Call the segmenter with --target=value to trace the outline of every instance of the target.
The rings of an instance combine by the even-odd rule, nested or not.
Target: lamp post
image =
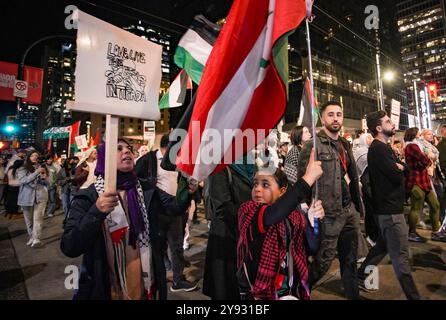
[[[380,55],[380,52],[379,45],[377,45],[376,62],[377,73],[378,85],[378,106],[379,110],[385,110],[384,105],[384,98],[383,85],[381,75]]]

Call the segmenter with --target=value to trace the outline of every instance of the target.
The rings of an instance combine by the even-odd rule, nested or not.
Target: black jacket
[[[158,150],[154,150],[149,152],[136,161],[135,170],[137,176],[140,180],[144,190],[151,187],[156,187],[157,180],[158,160],[156,154]]]
[[[94,184],[87,189],[81,190],[72,200],[61,242],[61,250],[66,256],[74,258],[83,255],[79,283],[79,287],[74,296],[74,300],[111,300],[111,294],[108,264],[106,254],[105,242],[102,228],[106,215],[98,210],[95,203],[98,197]],[[166,277],[163,256],[162,244],[159,237],[158,214],[166,214],[166,211],[176,211],[177,203],[169,198],[163,198],[155,187],[144,190],[145,204],[149,214],[150,238],[152,249],[156,289],[161,300],[167,299]]]
[[[165,211],[161,213],[171,216],[184,216],[190,202],[190,196],[187,190],[187,181],[183,176],[179,175],[178,181],[178,188],[177,195],[173,196],[162,190],[157,187],[158,165],[158,160],[156,156],[157,150],[151,151],[138,160],[135,166],[135,171],[143,190],[147,190],[156,189],[164,205]]]
[[[404,174],[397,166],[396,163],[398,162],[393,151],[390,146],[380,141],[375,139],[369,148],[368,157],[368,166],[373,202],[374,213],[382,215],[397,214],[403,213],[405,197]]]

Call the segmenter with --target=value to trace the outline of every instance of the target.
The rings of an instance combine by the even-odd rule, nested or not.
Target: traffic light
[[[437,98],[437,87],[436,83],[430,83],[429,85],[428,83],[428,88],[429,98],[431,101],[435,101]]]
[[[11,124],[7,124],[4,128],[4,131],[8,134],[12,134],[16,132],[17,130],[16,126]]]

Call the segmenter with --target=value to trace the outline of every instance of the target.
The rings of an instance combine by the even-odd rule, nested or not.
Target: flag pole
[[[72,128],[72,124],[70,127],[68,139],[68,145],[67,150],[68,148],[67,157],[68,158],[70,158],[70,152],[71,146],[70,144],[71,140]]]
[[[310,83],[310,97],[312,121],[312,129],[313,143],[314,155],[316,161],[317,159],[317,155],[316,148],[317,150],[316,138],[316,130],[315,109],[314,83],[313,74],[312,62],[311,45],[310,33],[309,22],[309,16],[305,20],[306,24],[307,46],[308,54],[309,68],[308,73],[309,71]],[[319,232],[318,218],[314,217],[314,233],[317,235]],[[317,201],[319,192],[318,187],[317,181],[316,180],[315,187],[314,201]]]

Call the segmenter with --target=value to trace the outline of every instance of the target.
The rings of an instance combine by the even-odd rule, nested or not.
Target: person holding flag
[[[288,84],[288,37],[299,25],[307,14],[306,1],[278,0],[235,0],[225,23],[206,62],[196,96],[186,136],[176,159],[176,164],[179,170],[200,181],[204,180],[212,174],[218,173],[228,165],[241,157],[263,140],[257,137],[249,138],[242,148],[237,148],[235,141],[241,141],[244,130],[265,131],[267,136],[282,117],[286,107]],[[221,143],[210,143],[210,134],[217,132],[226,138]],[[203,159],[211,153],[222,157],[211,163]],[[231,134],[224,134],[224,130],[232,130]]]
[[[349,142],[340,136],[344,116],[342,106],[338,101],[329,101],[320,107],[320,116],[323,128],[316,136],[317,159],[321,161],[324,173],[318,181],[319,197],[323,204],[326,216],[321,225],[321,245],[315,260],[310,269],[310,282],[313,286],[328,270],[337,253],[340,261],[341,275],[345,293],[348,299],[359,299],[359,292],[357,280],[357,262],[359,219],[359,213],[362,209],[359,188],[359,180],[353,155]],[[310,158],[310,153],[313,147],[313,140],[306,143],[299,156],[298,163],[298,179],[304,175]],[[353,209],[353,204],[357,211]]]
[[[239,225],[239,238],[237,246],[237,272],[242,300],[262,299],[271,300],[292,300],[299,299],[306,300],[310,299],[310,290],[308,272],[307,254],[315,254],[318,244],[318,240],[310,226],[314,218],[321,219],[325,216],[321,200],[312,203],[308,213],[309,220],[296,208],[303,199],[311,195],[311,187],[323,173],[320,161],[315,161],[313,151],[304,175],[292,186],[288,187],[288,181],[284,171],[274,166],[260,168],[255,177],[252,192],[252,200],[244,203],[240,208],[238,213]]]

